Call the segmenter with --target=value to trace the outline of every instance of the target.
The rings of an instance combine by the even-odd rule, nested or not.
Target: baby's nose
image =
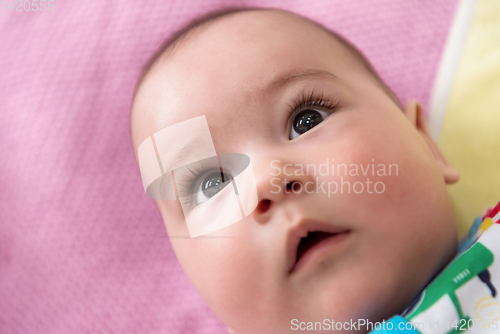
[[[254,170],[257,188],[258,204],[255,210],[255,215],[262,215],[272,209],[272,207],[287,200],[291,196],[305,196],[310,193],[309,189],[314,189],[314,179],[308,175],[304,174],[302,169],[298,169],[290,162],[278,160],[273,160],[265,162],[259,161],[254,162]]]

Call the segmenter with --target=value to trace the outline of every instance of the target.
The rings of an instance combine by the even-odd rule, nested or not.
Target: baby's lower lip
[[[319,262],[328,256],[333,255],[342,245],[350,235],[352,231],[347,231],[336,234],[332,234],[332,236],[328,238],[321,241],[313,246],[309,249],[302,256],[295,264],[289,274],[293,274],[303,270]]]

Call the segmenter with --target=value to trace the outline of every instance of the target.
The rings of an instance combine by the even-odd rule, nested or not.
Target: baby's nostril
[[[271,204],[271,201],[266,199],[261,201],[260,202],[257,207],[258,212],[264,213],[265,212],[268,210]]]
[[[286,188],[287,191],[290,192],[288,191],[300,192],[301,188],[301,186],[300,182],[296,181],[292,181],[292,182],[287,183]]]

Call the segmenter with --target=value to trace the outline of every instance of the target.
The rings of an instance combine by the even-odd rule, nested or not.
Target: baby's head
[[[180,238],[189,234],[179,201],[156,201],[166,226],[172,245],[185,272],[213,311],[236,333],[288,333],[293,326],[292,320],[311,322],[332,319],[339,322],[361,319],[379,321],[402,311],[418,293],[457,253],[457,235],[445,184],[457,182],[458,174],[446,161],[428,134],[421,105],[412,100],[403,107],[355,47],[319,25],[295,14],[280,10],[247,10],[225,13],[190,28],[157,54],[138,84],[131,117],[132,139],[136,156],[140,144],[157,131],[180,122],[205,115],[216,151],[242,153],[250,158],[255,178],[258,200],[256,209],[243,219],[211,234],[224,237]],[[202,183],[206,174],[194,182]]]

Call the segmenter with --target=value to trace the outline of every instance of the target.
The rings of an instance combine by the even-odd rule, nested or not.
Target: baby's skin
[[[226,237],[171,238],[170,242],[186,274],[212,310],[234,333],[291,333],[293,318],[300,322],[322,322],[326,319],[342,322],[361,319],[377,322],[402,312],[427,283],[445,267],[457,253],[457,234],[446,186],[456,182],[459,176],[442,155],[428,132],[421,105],[413,100],[400,107],[343,44],[309,21],[285,11],[270,10],[243,12],[227,16],[211,23],[182,42],[146,75],[135,96],[131,121],[132,138],[135,152],[142,141],[161,129],[186,120],[205,115],[217,153],[228,152],[242,153],[250,157],[256,181],[258,200],[257,208],[242,220],[209,235]],[[309,175],[300,172],[300,166],[331,163],[364,166],[375,164],[375,174],[341,174],[344,182],[365,184],[362,193],[337,192],[330,194],[317,190],[318,183],[340,182],[340,176],[333,173]],[[170,236],[190,236],[178,201],[155,201]],[[398,166],[390,175],[376,172],[378,164]],[[314,126],[296,125],[309,117]],[[304,250],[304,239],[310,231],[310,245]],[[347,332],[367,332],[365,327]],[[301,191],[307,183],[309,192]],[[367,177],[372,184],[368,192]]]

